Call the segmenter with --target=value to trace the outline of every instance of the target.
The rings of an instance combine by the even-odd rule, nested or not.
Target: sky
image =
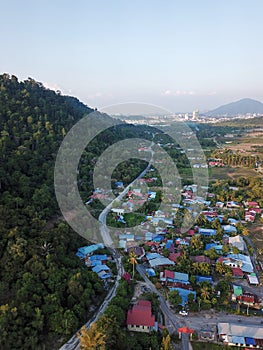
[[[61,90],[63,94],[75,96],[88,105],[100,109],[108,105],[130,102],[146,103],[161,106],[172,112],[190,112],[195,109],[203,111],[246,97],[253,98],[263,102],[263,27],[262,22],[263,0],[131,0],[23,0],[0,0],[0,48],[0,73],[15,74],[21,81],[30,77],[53,89]]]

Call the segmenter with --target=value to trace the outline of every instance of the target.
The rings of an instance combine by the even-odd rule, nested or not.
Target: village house
[[[232,237],[228,237],[228,242],[230,246],[233,246],[239,249],[240,251],[244,251],[245,247],[245,243],[243,237],[239,235]]]
[[[132,309],[128,311],[127,315],[127,319],[126,322],[128,330],[131,331],[149,333],[154,330],[158,331],[158,324],[155,320],[155,318],[152,314],[151,306],[151,302],[146,300],[139,300],[137,304],[133,305]]]
[[[254,213],[249,212],[251,211],[246,211],[245,214],[245,221],[248,222],[252,222],[252,224],[255,220],[256,214]]]
[[[262,348],[263,344],[263,328],[260,326],[247,326],[238,324],[230,323],[219,323],[217,325],[219,341],[222,341],[224,344],[232,346],[244,346],[251,347]]]
[[[210,259],[211,258],[206,257],[208,256],[203,255],[199,255],[197,256],[190,256],[190,258],[193,262],[200,263],[207,263],[211,265],[212,263]]]
[[[241,295],[237,296],[236,300],[240,303],[245,305],[252,306],[255,304],[258,304],[259,302],[257,295],[250,293],[244,293]]]
[[[244,277],[244,273],[241,268],[237,267],[231,267],[233,278],[242,278]]]
[[[144,249],[143,247],[139,247],[137,244],[136,246],[132,246],[128,248],[127,247],[127,252],[129,255],[132,251],[136,256],[139,261],[140,260],[144,257],[145,253]]]

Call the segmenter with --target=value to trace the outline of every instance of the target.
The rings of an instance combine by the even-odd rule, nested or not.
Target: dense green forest
[[[100,303],[105,294],[102,283],[95,273],[88,271],[75,255],[77,248],[87,243],[79,236],[61,219],[54,193],[53,172],[56,154],[61,142],[66,134],[77,121],[92,110],[80,102],[76,98],[65,96],[45,88],[42,84],[30,78],[20,83],[16,77],[5,74],[0,76],[0,253],[0,349],[36,349],[55,348],[78,329],[90,316],[94,305]],[[84,197],[92,192],[92,183],[90,175],[94,162],[106,146],[124,137],[145,137],[145,128],[123,125],[106,131],[101,138],[93,143],[93,148],[85,151],[83,166],[85,170],[86,182],[80,183],[80,189]],[[139,167],[133,167],[135,175],[139,172]]]

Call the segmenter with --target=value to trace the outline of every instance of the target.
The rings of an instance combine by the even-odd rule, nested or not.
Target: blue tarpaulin
[[[246,337],[245,339],[246,345],[256,345],[256,342],[254,338]]]
[[[154,270],[155,269],[150,268],[148,269],[146,269],[148,276],[152,277],[156,276],[156,274]]]

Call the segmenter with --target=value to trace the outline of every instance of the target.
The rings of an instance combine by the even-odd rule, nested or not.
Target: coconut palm
[[[135,266],[137,263],[137,259],[136,261],[137,256],[136,256],[135,252],[131,251],[133,252],[130,252],[128,260],[128,262],[132,264],[133,268],[133,273],[132,278],[134,279],[135,270]]]
[[[210,295],[210,291],[208,286],[203,286],[200,290],[200,294],[202,299],[205,301],[209,300]]]
[[[225,265],[221,262],[217,262],[215,266],[215,271],[220,275],[222,275],[225,271]]]
[[[54,250],[51,243],[44,242],[40,247],[41,251],[41,255],[45,256],[49,254]]]

